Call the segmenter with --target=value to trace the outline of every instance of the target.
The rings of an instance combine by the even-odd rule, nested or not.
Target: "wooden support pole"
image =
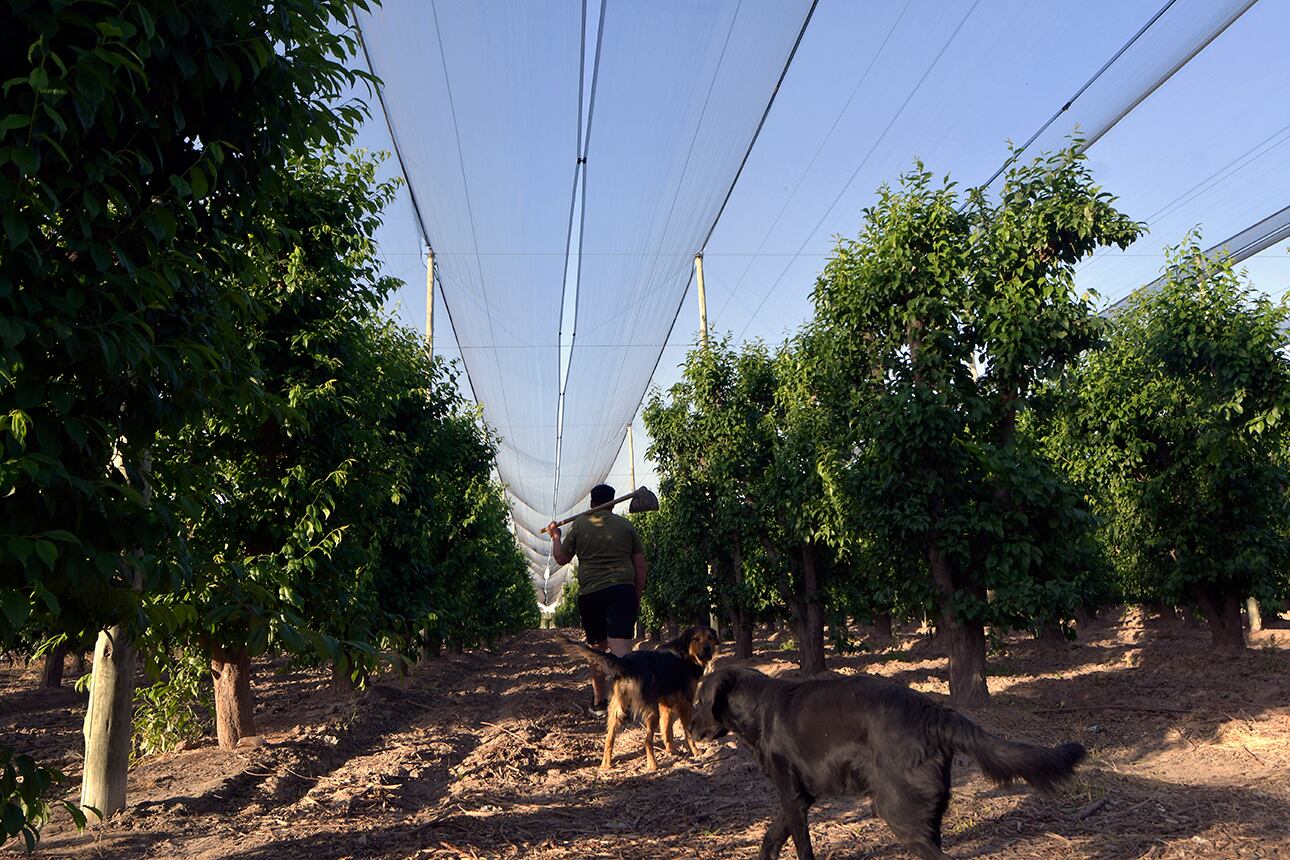
[[[83,725],[84,747],[81,806],[96,810],[105,819],[125,808],[129,757],[132,745],[132,723],[137,651],[125,626],[117,625],[99,633],[92,670],[90,693]],[[121,559],[135,591],[142,591],[141,549]],[[144,503],[149,505],[151,498],[151,455],[144,453],[138,467]],[[119,448],[113,459],[113,465],[121,474],[124,482],[130,483]]]
[[[426,307],[426,343],[428,352],[433,353],[433,326],[434,304],[434,278],[435,274],[434,263],[434,252],[430,250],[427,254]]]
[[[633,490],[636,488],[634,448],[633,431],[633,422],[629,422],[627,426],[627,440],[629,455],[629,465],[630,485]]]
[[[703,270],[703,257],[701,253],[695,256],[695,268],[700,320],[700,341],[702,346],[706,348],[708,341],[707,311],[705,286]]]

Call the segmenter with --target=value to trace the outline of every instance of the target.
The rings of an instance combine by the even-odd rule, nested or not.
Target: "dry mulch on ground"
[[[557,650],[551,631],[529,631],[505,642],[496,652],[450,657],[417,669],[409,679],[384,679],[355,700],[337,704],[322,673],[261,671],[255,680],[264,747],[222,752],[211,743],[142,760],[131,773],[129,810],[81,835],[59,820],[48,827],[39,853],[45,857],[340,858],[360,857],[703,858],[753,857],[776,803],[749,755],[734,742],[707,746],[698,760],[660,753],[660,771],[644,773],[639,728],[621,738],[616,772],[597,772],[604,723],[581,713],[589,698],[583,669]],[[946,851],[958,858],[1184,858],[1290,857],[1290,631],[1265,631],[1248,654],[1233,661],[1209,656],[1205,631],[1177,622],[1146,622],[1134,612],[1092,624],[1079,643],[1058,645],[1011,637],[991,660],[994,706],[971,716],[995,731],[1036,742],[1081,741],[1092,753],[1077,782],[1061,798],[1042,798],[1023,788],[996,789],[967,760],[956,761],[954,797],[945,822]],[[0,736],[77,776],[83,699],[71,691],[32,691],[39,676],[34,668],[0,670]],[[864,800],[829,800],[812,810],[813,840],[819,858],[897,858],[906,856]],[[828,657],[832,671],[879,673],[936,696],[946,694],[946,660],[922,637],[910,634],[886,650]],[[761,641],[757,665],[771,673],[791,673],[793,653]]]

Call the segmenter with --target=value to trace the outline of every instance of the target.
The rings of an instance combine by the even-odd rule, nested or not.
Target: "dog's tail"
[[[560,647],[570,655],[581,658],[603,673],[606,679],[610,681],[631,676],[627,666],[619,657],[611,653],[592,648],[586,644],[573,641],[567,637],[560,635]]]
[[[998,784],[1007,784],[1021,778],[1043,792],[1052,792],[1072,776],[1076,766],[1086,757],[1086,749],[1079,743],[1067,742],[1054,747],[1045,747],[1004,739],[988,732],[966,717],[953,711],[945,710],[941,728],[942,739],[956,752],[967,755],[975,760],[989,779]]]

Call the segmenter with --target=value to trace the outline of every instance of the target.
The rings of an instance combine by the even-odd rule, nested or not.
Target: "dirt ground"
[[[536,858],[752,858],[775,804],[768,784],[735,741],[706,746],[697,760],[660,753],[660,770],[644,773],[639,727],[620,740],[617,770],[606,776],[597,771],[603,723],[580,712],[589,699],[584,670],[556,649],[551,631],[528,631],[487,652],[448,657],[418,669],[407,679],[385,678],[356,700],[335,704],[322,672],[259,672],[256,685],[264,747],[222,752],[212,742],[139,761],[131,773],[128,811],[79,835],[59,816],[46,830],[39,854],[46,857],[333,858],[531,857]],[[1090,759],[1066,795],[1045,799],[1023,788],[993,789],[969,760],[956,761],[954,795],[945,824],[946,851],[957,858],[1290,858],[1290,631],[1264,631],[1244,658],[1225,662],[1208,656],[1206,632],[1177,621],[1146,621],[1134,611],[1094,622],[1076,644],[1054,644],[1010,637],[991,661],[994,707],[972,714],[981,724],[1013,737],[1048,743],[1074,738],[1090,748]],[[35,665],[0,670],[0,739],[63,767],[76,785],[83,700],[71,690],[38,691]],[[819,802],[812,813],[813,840],[820,858],[897,858],[906,856],[863,799]],[[880,673],[938,697],[946,693],[946,662],[923,637],[908,634],[887,650],[828,656],[832,671]],[[761,640],[757,664],[767,672],[792,674],[794,653]]]

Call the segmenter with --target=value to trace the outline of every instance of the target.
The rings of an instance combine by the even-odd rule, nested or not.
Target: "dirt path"
[[[334,705],[322,673],[261,673],[257,687],[265,746],[226,753],[209,744],[144,760],[131,775],[131,807],[125,814],[80,836],[57,822],[48,828],[40,853],[47,857],[343,858],[355,857],[712,858],[753,857],[775,803],[747,753],[728,741],[694,760],[660,754],[660,771],[645,774],[637,729],[627,732],[615,773],[603,777],[596,768],[604,724],[580,714],[587,698],[582,669],[558,651],[547,631],[530,631],[507,642],[496,652],[446,658],[402,679],[384,679],[356,702]],[[1290,857],[1290,650],[1267,641],[1236,663],[1214,663],[1204,651],[1205,633],[1177,624],[1154,630],[1131,618],[1122,625],[1102,624],[1079,645],[1053,646],[1017,639],[993,660],[996,707],[973,716],[996,730],[1035,741],[1080,740],[1093,754],[1078,784],[1064,797],[1044,800],[1025,789],[992,789],[969,762],[956,763],[954,797],[946,823],[946,849],[957,858]],[[82,701],[72,693],[27,694],[35,670],[0,672],[0,731],[57,756],[72,774]],[[812,830],[819,857],[896,858],[905,856],[864,802],[831,801],[815,807]],[[831,669],[878,672],[934,694],[944,692],[944,661],[914,636],[895,651],[830,658]],[[790,671],[791,653],[772,649],[758,663],[771,672]]]

